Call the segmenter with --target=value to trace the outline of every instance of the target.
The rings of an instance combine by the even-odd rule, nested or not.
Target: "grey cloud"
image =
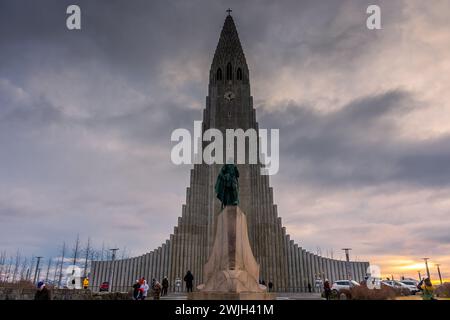
[[[300,106],[288,103],[284,106],[279,106],[274,112],[266,111],[260,118],[261,127],[280,128],[281,144],[280,142],[282,164],[279,169],[285,173],[290,170],[291,178],[313,184],[317,183],[323,186],[336,186],[379,185],[392,182],[408,185],[437,187],[450,185],[450,172],[447,165],[450,161],[450,152],[447,147],[450,142],[450,136],[446,136],[422,141],[400,138],[396,122],[419,106],[412,95],[407,92],[396,90],[373,96],[359,98],[338,110],[330,113],[320,113],[307,106]]]
[[[425,239],[432,243],[439,243],[448,246],[450,243],[450,235],[448,231],[450,228],[450,223],[447,221],[441,221],[438,225],[434,222],[430,221],[429,223],[425,223],[415,226],[411,228],[413,233],[417,235],[417,238],[421,239]]]

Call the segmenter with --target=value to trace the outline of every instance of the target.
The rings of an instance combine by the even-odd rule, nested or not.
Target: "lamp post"
[[[443,283],[441,274],[440,269],[440,264],[436,264],[439,277],[440,281],[441,286]]]
[[[112,257],[110,265],[109,274],[109,280],[108,291],[111,292],[112,292],[112,288],[113,272],[114,271],[113,268],[116,255],[117,250],[119,250],[119,248],[111,248],[113,249],[109,249],[112,253]]]
[[[350,260],[349,255],[349,251],[353,249],[349,248],[343,248],[341,249],[345,251],[346,259],[346,271],[348,280],[351,280],[352,276],[351,275]]]

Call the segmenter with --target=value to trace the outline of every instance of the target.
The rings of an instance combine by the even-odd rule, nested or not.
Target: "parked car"
[[[400,282],[405,285],[406,285],[409,290],[410,290],[411,294],[415,295],[419,290],[417,286],[418,284],[418,282],[411,280],[402,280],[398,282]]]
[[[100,286],[99,290],[100,292],[109,291],[109,282],[103,282]]]
[[[334,281],[334,282],[331,289],[333,291],[336,293],[338,293],[342,290],[349,290],[352,288],[360,285],[359,283],[353,280],[336,280],[338,281]]]
[[[393,280],[383,280],[381,283],[394,289],[396,289],[395,290],[397,294],[405,296],[406,295],[411,295],[412,293],[408,286],[399,281]]]

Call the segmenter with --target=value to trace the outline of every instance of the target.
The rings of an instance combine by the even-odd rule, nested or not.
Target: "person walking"
[[[83,287],[86,291],[88,289],[89,285],[89,280],[87,276],[83,281]]]
[[[308,288],[308,292],[311,293],[312,291],[312,287],[310,283],[309,282],[307,286]]]
[[[269,292],[272,292],[273,290],[273,282],[270,280],[269,279],[268,286]]]
[[[168,291],[169,283],[166,275],[162,281],[162,294],[160,295],[165,296],[166,296]]]
[[[144,289],[142,288],[144,288],[144,284],[146,281],[144,277],[143,277],[139,279],[139,284],[138,295],[137,299],[139,300],[143,300],[142,299]]]
[[[148,285],[146,280],[144,278],[142,285],[141,283],[140,291],[141,289],[140,300],[145,300],[148,294],[149,289],[149,285]]]
[[[194,278],[190,270],[188,270],[184,278],[184,280],[186,283],[187,292],[192,292],[193,290],[193,282]]]
[[[331,292],[331,288],[330,283],[328,279],[325,279],[324,286],[324,293],[326,300],[330,300]]]
[[[152,290],[153,298],[154,300],[158,300],[160,299],[161,289],[162,287],[160,283],[155,279],[153,279],[152,282]]]
[[[37,285],[37,290],[34,297],[34,300],[51,300],[50,292],[46,287],[43,281],[39,281]]]

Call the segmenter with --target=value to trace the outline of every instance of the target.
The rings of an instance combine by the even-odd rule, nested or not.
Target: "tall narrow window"
[[[226,70],[226,74],[227,80],[232,80],[232,67],[231,63],[228,63],[227,66]]]
[[[242,75],[242,71],[241,68],[238,68],[237,73],[237,80],[242,80],[243,79]]]
[[[221,68],[218,68],[216,75],[216,80],[220,80],[218,81],[222,80],[222,72]]]

